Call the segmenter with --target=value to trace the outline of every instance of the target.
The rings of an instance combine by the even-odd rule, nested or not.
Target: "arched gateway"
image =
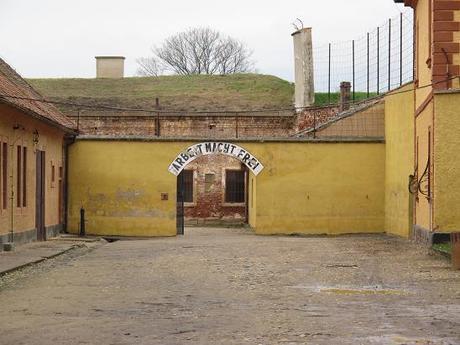
[[[203,142],[191,146],[177,155],[176,159],[171,163],[168,170],[177,177],[186,166],[199,157],[204,155],[217,154],[224,154],[235,158],[239,160],[244,164],[257,176],[262,171],[264,167],[260,161],[252,154],[243,148],[235,144],[224,142]]]
[[[185,218],[204,221],[211,219],[222,219],[226,217],[237,221],[243,219],[245,223],[249,220],[248,197],[249,171],[256,177],[264,168],[263,164],[252,154],[247,150],[235,144],[217,141],[197,143],[183,150],[171,163],[168,170],[177,177],[177,225],[177,234],[184,234]],[[208,155],[224,155],[237,160],[248,169],[237,168],[226,160],[212,160],[216,165],[212,167],[208,166],[200,173],[200,164],[190,164],[199,158],[198,162],[208,161]],[[228,165],[218,165],[223,163]]]

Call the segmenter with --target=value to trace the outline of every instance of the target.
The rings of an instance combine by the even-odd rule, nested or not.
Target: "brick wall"
[[[234,158],[223,155],[209,155],[207,156],[202,156],[187,166],[187,170],[194,170],[194,194],[193,203],[185,203],[185,218],[187,224],[213,224],[236,223],[246,223],[246,204],[233,204],[225,203],[225,171],[229,169],[234,170],[243,170],[242,164]],[[206,184],[205,177],[207,174],[211,177]]]

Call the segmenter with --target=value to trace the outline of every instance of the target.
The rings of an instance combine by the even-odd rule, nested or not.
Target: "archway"
[[[177,234],[183,234],[186,220],[190,224],[217,224],[224,225],[249,223],[251,208],[254,204],[254,188],[255,178],[264,168],[263,164],[252,154],[246,149],[235,144],[224,142],[203,142],[191,146],[179,153],[169,166],[169,171],[177,177]]]

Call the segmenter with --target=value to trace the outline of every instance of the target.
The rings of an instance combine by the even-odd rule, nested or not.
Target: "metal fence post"
[[[401,11],[400,16],[400,67],[400,86],[402,86],[403,80],[403,39],[403,15]]]
[[[388,42],[388,91],[392,90],[391,89],[391,35],[392,31],[391,28],[392,22],[390,17],[389,21],[389,25]]]
[[[329,43],[328,52],[328,103],[331,104],[331,43]]]
[[[352,100],[355,101],[355,40],[352,40]]]
[[[380,27],[377,27],[377,74],[377,95],[379,95],[380,91],[380,86],[379,88],[380,82]]]
[[[371,34],[367,33],[367,98],[369,98],[370,94],[370,35]]]

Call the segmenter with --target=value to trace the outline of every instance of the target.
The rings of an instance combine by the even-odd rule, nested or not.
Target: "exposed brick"
[[[459,74],[460,69],[458,65],[457,65],[438,64],[440,65],[434,65],[432,69],[433,73],[433,75],[443,75],[445,80],[446,77],[447,78],[448,73],[450,76]]]
[[[441,43],[435,42],[434,45],[434,52],[443,52],[443,50],[448,53],[459,53],[460,51],[460,44],[458,43]]]
[[[445,1],[447,0],[438,0],[434,1],[434,10],[460,10],[460,1],[451,0]]]
[[[452,31],[436,31],[434,34],[434,41],[437,42],[453,42],[453,36],[454,36]]]
[[[435,21],[433,25],[434,32],[435,31],[460,31],[460,24],[459,22],[447,21]]]
[[[438,11],[434,11],[434,15],[433,17],[434,21],[453,21],[454,19],[454,15],[453,11],[449,11],[439,10]]]

